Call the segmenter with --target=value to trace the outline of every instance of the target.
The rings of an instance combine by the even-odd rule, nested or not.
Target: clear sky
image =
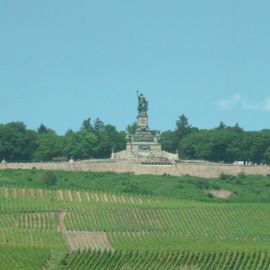
[[[23,121],[30,128],[36,128],[42,123],[62,134],[68,129],[78,130],[84,119],[100,117],[105,123],[113,124],[120,130],[125,129],[127,125],[135,120],[137,103],[136,94],[137,89],[143,92],[149,102],[149,120],[151,128],[161,130],[174,129],[176,120],[181,113],[185,114],[192,125],[202,128],[213,128],[223,121],[228,125],[233,125],[237,122],[247,130],[258,130],[270,127],[270,0],[191,0],[187,1],[177,0],[96,0],[0,0],[0,124],[12,121]]]

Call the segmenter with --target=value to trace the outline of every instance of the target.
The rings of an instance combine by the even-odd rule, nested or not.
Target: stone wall
[[[159,175],[166,174],[178,176],[190,174],[189,175],[212,178],[213,177],[218,177],[222,173],[236,175],[242,172],[251,175],[265,175],[270,174],[270,166],[250,166],[228,165],[216,163],[194,163],[190,162],[186,163],[177,163],[173,165],[143,165],[139,163],[125,161],[111,160],[92,160],[90,161],[83,161],[71,163],[67,162],[59,163],[47,162],[49,163],[14,163],[0,164],[0,169],[30,169],[34,168],[38,169],[55,170],[80,171],[94,171],[121,172],[132,172],[136,174],[152,174]]]
[[[133,152],[129,150],[124,150],[119,152],[113,153],[111,159],[113,159],[125,161],[143,161],[149,159],[147,158],[156,157],[165,158],[171,161],[174,161],[179,159],[178,154],[171,153],[166,151],[163,151],[160,149],[155,150],[151,151],[135,151]]]

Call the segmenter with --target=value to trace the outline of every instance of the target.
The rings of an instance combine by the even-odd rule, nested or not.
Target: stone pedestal
[[[144,162],[148,160],[160,158],[162,160],[174,160],[178,159],[178,155],[162,151],[161,146],[159,142],[159,134],[155,134],[150,131],[148,124],[148,116],[147,112],[148,108],[148,103],[141,93],[138,97],[138,107],[137,124],[137,128],[135,134],[127,134],[127,145],[126,150],[116,153],[112,153],[112,158],[116,159],[135,160]]]

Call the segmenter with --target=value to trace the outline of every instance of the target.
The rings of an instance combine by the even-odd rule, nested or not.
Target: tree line
[[[0,160],[23,162],[21,161],[44,161],[69,159],[71,158],[75,159],[106,158],[110,157],[112,150],[119,151],[125,149],[126,141],[126,136],[125,132],[116,130],[115,126],[108,124],[105,125],[98,117],[92,124],[90,117],[89,119],[84,120],[79,131],[68,130],[63,136],[58,134],[53,130],[46,127],[45,125],[41,124],[37,130],[27,129],[25,124],[21,122],[13,122],[5,124],[0,124]]]
[[[77,131],[69,130],[63,135],[59,135],[53,130],[41,124],[37,130],[28,129],[23,122],[13,122],[5,124],[0,124],[0,160],[5,159],[10,162],[62,160],[62,158],[71,159],[110,158],[112,151],[117,152],[126,149],[126,132],[134,133],[136,129],[136,123],[130,124],[125,131],[118,131],[114,125],[106,124],[98,118],[92,122],[90,117],[82,122],[81,128]],[[245,131],[237,124],[234,126],[226,126],[222,121],[217,127],[210,129],[201,129],[191,126],[186,116],[183,114],[177,119],[175,129],[161,132],[160,137],[160,142],[163,150],[175,153],[177,151],[181,159],[209,160],[207,161],[231,163],[235,161],[247,161],[259,164],[264,163],[270,164],[270,130],[266,129],[259,131]]]
[[[216,162],[220,162],[231,163],[235,161],[239,161],[250,162],[259,164],[264,163],[270,164],[270,130],[266,129],[259,131],[244,131],[237,123],[233,126],[227,126],[222,122],[216,127],[212,129],[199,129],[190,125],[186,116],[182,114],[176,122],[176,126],[175,130],[164,131],[161,135],[161,143],[164,150],[171,152],[177,151],[180,157],[184,159],[206,160]]]

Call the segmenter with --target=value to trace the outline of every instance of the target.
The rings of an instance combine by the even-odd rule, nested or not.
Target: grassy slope
[[[80,192],[64,190],[49,190],[10,188],[0,188],[0,226],[1,234],[0,241],[3,245],[26,243],[26,245],[54,248],[61,248],[61,236],[56,230],[59,222],[56,214],[50,214],[65,210],[65,228],[70,231],[102,231],[108,233],[111,244],[115,249],[134,250],[183,250],[187,249],[196,251],[239,250],[250,250],[248,249],[264,250],[269,247],[270,209],[270,205],[266,203],[247,204],[239,203],[211,203],[181,200],[165,198],[138,196],[128,196],[87,192]]]
[[[0,249],[7,251],[1,258],[4,264],[9,263],[9,269],[17,269],[14,262],[21,263],[19,269],[29,269],[29,262],[35,259],[36,266],[46,264],[46,260],[52,256],[53,262],[57,265],[56,255],[65,253],[64,240],[57,228],[58,221],[56,216],[49,214],[53,211],[67,211],[65,223],[68,230],[87,230],[106,231],[113,247],[118,250],[135,252],[135,250],[156,252],[173,250],[177,251],[206,252],[240,252],[266,252],[269,259],[270,195],[270,177],[264,176],[250,176],[240,175],[236,177],[223,175],[220,179],[205,179],[187,176],[181,177],[123,174],[55,171],[58,180],[55,186],[51,187],[44,185],[41,181],[44,170],[5,170],[0,172]],[[229,204],[220,199],[213,199],[207,195],[206,189],[227,189],[234,192],[234,196],[226,200]],[[108,193],[107,195],[91,192],[85,191],[95,191]],[[38,188],[44,190],[32,190],[27,188]],[[74,190],[80,190],[79,195]],[[28,256],[21,256],[22,252]],[[133,196],[140,193],[142,196]],[[16,187],[27,187],[22,189]]]
[[[40,170],[0,170],[0,186],[17,186],[37,188],[46,188],[67,189],[123,193],[150,195],[182,199],[202,201],[254,202],[262,202],[266,203],[270,202],[270,176],[248,176],[244,175],[234,176],[224,175],[216,179],[210,179],[188,176],[177,177],[164,175],[163,176],[145,175],[135,175],[127,173],[118,174],[112,173],[76,172],[54,171],[59,181],[52,187],[48,187],[40,181],[44,171]],[[205,191],[209,189],[225,189],[233,192],[234,196],[225,200],[214,199]]]

